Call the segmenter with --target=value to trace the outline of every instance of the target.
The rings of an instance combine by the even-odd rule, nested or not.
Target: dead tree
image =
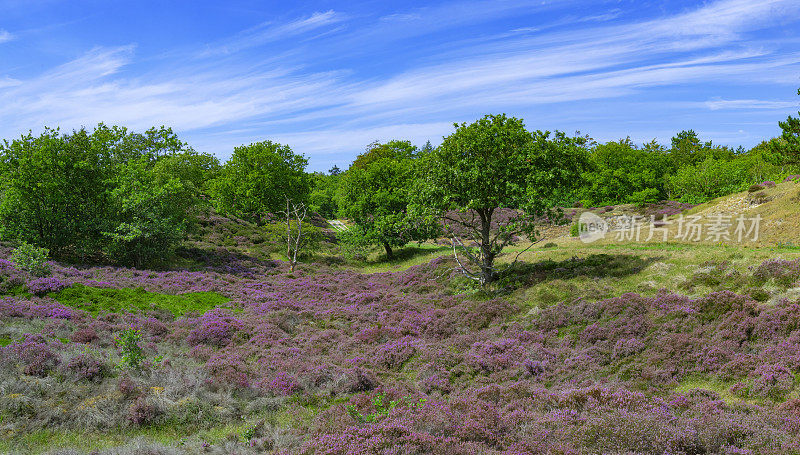
[[[294,272],[296,268],[298,255],[305,244],[305,241],[302,224],[307,215],[307,206],[303,203],[294,203],[288,198],[286,198],[286,210],[285,212],[286,218],[287,257],[290,263],[291,271]]]

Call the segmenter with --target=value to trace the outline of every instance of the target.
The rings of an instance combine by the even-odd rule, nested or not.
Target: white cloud
[[[10,41],[15,38],[14,37],[11,33],[5,30],[1,29],[0,30],[0,43],[4,43],[5,42]]]
[[[715,100],[709,100],[704,103],[706,107],[711,110],[736,109],[780,109],[780,110],[793,108],[798,106],[798,102],[750,99],[742,99],[730,100],[719,99]]]
[[[221,54],[230,54],[243,51],[249,48],[260,46],[276,41],[291,38],[330,25],[338,23],[344,20],[345,16],[332,10],[324,12],[315,12],[311,16],[275,26],[272,22],[266,22],[238,34],[232,38],[209,46],[201,55],[210,56]]]
[[[425,50],[422,62],[408,62],[408,70],[370,78],[347,69],[311,72],[308,67],[331,54],[346,55],[357,41],[373,38],[390,50],[392,40],[467,23],[533,8],[528,1],[467,2],[462,9],[450,4],[388,15],[363,28],[350,29],[345,15],[330,10],[281,24],[266,23],[209,46],[201,55],[190,51],[144,73],[135,73],[132,68],[139,61],[134,46],[96,48],[71,61],[29,78],[0,76],[0,136],[6,137],[46,125],[70,128],[106,121],[139,129],[162,124],[176,127],[199,150],[228,155],[234,145],[268,138],[291,144],[295,150],[314,156],[311,163],[333,161],[338,153],[351,157],[374,139],[407,138],[419,143],[429,139],[435,142],[451,131],[451,121],[467,121],[484,112],[532,110],[545,104],[605,99],[646,93],[643,88],[695,83],[738,84],[795,82],[800,66],[798,58],[778,54],[774,43],[757,43],[745,35],[780,20],[798,19],[800,4],[787,0],[746,1],[722,0],[685,13],[631,24],[613,21],[619,11],[583,18],[592,27],[564,32],[554,28],[546,33],[485,36]],[[241,51],[288,38],[298,41],[326,35],[305,53],[285,53],[255,62]],[[708,99],[719,94],[708,93],[692,107],[701,110],[784,109],[797,103],[775,101]]]

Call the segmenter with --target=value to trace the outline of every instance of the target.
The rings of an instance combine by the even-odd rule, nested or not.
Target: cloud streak
[[[800,19],[800,3],[787,0],[722,0],[690,10],[657,18],[623,21],[624,11],[617,9],[581,17],[568,16],[568,24],[584,24],[578,29],[547,28],[548,23],[536,23],[539,13],[557,14],[567,3],[540,4],[519,1],[454,3],[386,14],[369,21],[359,15],[334,11],[315,12],[283,23],[266,22],[225,39],[156,62],[145,72],[136,69],[143,59],[134,45],[97,47],[72,60],[27,78],[0,74],[0,135],[7,137],[46,125],[72,128],[104,121],[141,129],[160,124],[171,125],[193,140],[195,148],[227,156],[236,144],[269,138],[284,141],[312,157],[312,167],[322,168],[336,162],[344,164],[372,140],[399,137],[435,141],[451,130],[451,121],[468,121],[485,112],[509,111],[524,116],[553,115],[553,104],[566,111],[568,103],[622,100],[646,101],[651,89],[704,84],[737,86],[794,84],[800,71],[800,58],[781,49],[774,41],[753,39],[752,33],[779,23],[797,23]],[[421,45],[401,64],[390,55],[375,63],[397,66],[381,73],[363,69],[348,58],[372,48],[394,49],[397,43],[419,43],[418,38],[462,26],[522,14],[529,13],[530,26],[513,26],[477,36],[465,36],[430,46]],[[716,91],[683,106],[705,111],[780,110],[797,104],[744,97],[729,99]],[[268,58],[253,59],[253,52],[266,46]],[[603,108],[590,115],[603,117]]]

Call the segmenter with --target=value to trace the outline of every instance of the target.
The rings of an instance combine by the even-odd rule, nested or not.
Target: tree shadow
[[[437,245],[432,247],[407,246],[393,251],[392,257],[388,258],[385,253],[381,253],[374,259],[365,261],[365,265],[379,265],[383,264],[392,265],[398,265],[416,258],[452,249],[450,247]]]
[[[661,257],[645,257],[623,254],[594,254],[584,257],[574,257],[561,261],[555,261],[549,259],[533,263],[525,263],[519,262],[506,272],[506,277],[518,285],[532,285],[557,279],[571,279],[581,277],[598,278],[611,277],[618,278],[638,274],[651,264],[662,259]]]

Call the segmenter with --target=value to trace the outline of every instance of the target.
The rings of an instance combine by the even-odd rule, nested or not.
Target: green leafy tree
[[[313,188],[309,196],[309,208],[313,211],[328,219],[335,218],[338,212],[337,196],[337,191],[341,177],[341,173],[333,173],[325,174],[316,172],[311,175]]]
[[[586,138],[571,138],[561,133],[537,132],[532,134],[526,130],[523,121],[503,114],[486,116],[471,124],[455,124],[456,131],[444,139],[443,143],[425,156],[422,166],[425,170],[418,189],[419,205],[422,209],[431,209],[450,226],[454,244],[454,253],[459,247],[466,258],[463,262],[455,255],[465,276],[485,284],[497,279],[499,272],[495,267],[495,259],[504,247],[512,243],[522,234],[535,239],[534,217],[543,213],[554,214],[549,205],[556,188],[561,185],[572,185],[578,180],[585,158]],[[503,208],[518,209],[515,214],[502,220],[494,217]]]
[[[691,130],[683,130],[671,139],[671,147],[668,153],[672,163],[672,168],[676,170],[684,166],[691,165],[695,165],[709,158],[713,158],[717,160],[729,160],[733,158],[735,154],[733,150],[723,146],[716,146],[710,141],[706,142],[702,142],[695,131]]]
[[[116,217],[111,223],[109,231],[103,232],[107,240],[106,250],[110,257],[119,262],[130,264],[139,267],[156,260],[165,261],[185,236],[190,219],[190,211],[194,204],[194,195],[176,176],[156,170],[147,156],[120,166],[115,179],[115,187],[110,193],[111,201]]]
[[[411,241],[422,241],[430,238],[434,231],[434,224],[423,218],[413,216],[408,210],[411,197],[411,192],[415,179],[415,160],[416,148],[407,141],[391,141],[385,144],[375,143],[369,145],[367,151],[356,159],[353,164],[343,176],[339,185],[338,196],[339,211],[342,216],[353,221],[357,226],[349,234],[359,239],[350,239],[365,244],[377,244],[384,248],[387,258],[393,258],[393,248],[402,246]]]
[[[266,219],[267,215],[277,213],[285,209],[287,198],[296,203],[306,202],[311,188],[311,178],[304,172],[308,162],[304,156],[294,153],[290,147],[269,141],[265,141],[244,146],[236,147],[230,160],[225,163],[213,185],[213,192],[217,209],[224,213],[229,213],[248,220],[260,223]]]
[[[741,159],[729,161],[709,157],[696,165],[688,165],[681,168],[673,175],[667,177],[667,185],[671,194],[675,196],[682,202],[695,203],[702,203],[714,198],[741,191],[749,184],[749,166],[745,160]]]
[[[155,161],[154,172],[163,176],[172,176],[180,180],[186,189],[195,195],[207,198],[210,194],[210,183],[219,176],[221,168],[219,160],[213,155],[195,152],[194,150],[190,149],[168,155]]]
[[[96,249],[105,221],[105,208],[108,202],[108,179],[113,173],[113,153],[110,143],[91,135],[84,129],[68,134],[61,134],[58,130],[46,129],[40,136],[25,135],[18,139],[0,144],[0,158],[4,172],[4,187],[0,204],[0,234],[5,239],[16,239],[47,248],[55,257],[82,256]]]
[[[787,164],[800,164],[800,110],[797,117],[788,116],[786,121],[778,123],[782,131],[781,138],[780,151],[784,157]],[[800,89],[798,89],[798,95],[800,95]]]
[[[19,269],[27,271],[34,276],[41,277],[50,276],[51,270],[48,260],[49,251],[44,248],[39,248],[33,245],[24,242],[13,250],[10,258],[11,262]]]
[[[640,149],[628,139],[596,145],[590,153],[590,170],[584,174],[585,185],[583,189],[585,204],[593,206],[627,203],[645,203],[658,201],[665,198],[664,177],[669,171],[669,158],[662,147],[653,142]]]

